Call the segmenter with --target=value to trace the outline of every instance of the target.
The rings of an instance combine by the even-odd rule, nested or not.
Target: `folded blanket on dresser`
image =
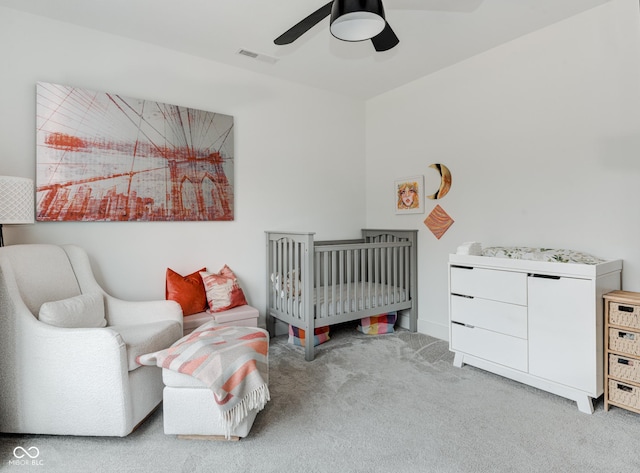
[[[270,399],[268,387],[268,351],[269,337],[266,331],[258,328],[248,327],[216,326],[207,324],[196,331],[182,338],[166,349],[137,357],[136,361],[141,365],[157,366],[195,377],[212,390],[216,402],[220,408],[227,438],[229,438],[234,428],[245,418],[249,411],[256,409],[261,410]]]

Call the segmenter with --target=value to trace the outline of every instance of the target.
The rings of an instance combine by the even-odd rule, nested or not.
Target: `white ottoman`
[[[215,401],[214,394],[206,385],[196,378],[179,372],[162,368],[162,378],[165,386],[163,392],[163,407],[164,433],[168,435],[177,435],[181,438],[200,438],[220,440],[225,440],[225,427],[221,417],[221,412]],[[231,440],[238,440],[248,435],[259,410],[254,408],[231,432]],[[211,325],[202,325],[196,328],[195,331],[203,330],[213,325],[219,325],[215,322],[210,322]],[[241,306],[249,309],[258,310],[248,306]]]
[[[168,435],[177,435],[183,438],[189,438],[206,437],[216,439],[225,439],[225,429],[220,417],[220,412],[214,400],[214,396],[211,390],[194,377],[166,369],[162,370],[165,387],[163,391],[163,405],[164,433]],[[248,415],[231,433],[231,439],[236,440],[248,436],[258,411],[253,409]]]

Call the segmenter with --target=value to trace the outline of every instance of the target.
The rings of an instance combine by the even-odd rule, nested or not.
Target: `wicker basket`
[[[609,349],[614,352],[623,353],[640,356],[640,333],[614,328],[609,328]]]
[[[611,301],[609,304],[609,323],[613,325],[623,326],[627,327],[640,329],[640,306],[634,305],[627,305],[618,303]]]
[[[609,354],[609,373],[611,377],[631,381],[636,383],[640,383],[640,360],[635,359],[613,354]]]
[[[609,381],[609,400],[635,409],[640,409],[640,388],[611,379]]]

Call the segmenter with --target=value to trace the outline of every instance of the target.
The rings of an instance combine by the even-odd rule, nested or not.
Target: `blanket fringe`
[[[247,416],[249,412],[255,409],[259,411],[263,409],[268,401],[270,401],[270,393],[267,384],[264,384],[246,395],[242,400],[231,409],[222,413],[223,420],[225,431],[225,439],[231,439],[231,433]]]

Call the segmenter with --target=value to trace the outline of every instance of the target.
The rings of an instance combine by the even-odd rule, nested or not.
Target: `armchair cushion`
[[[54,326],[66,328],[88,328],[105,327],[106,325],[104,302],[102,294],[98,293],[87,293],[61,300],[43,303],[39,311],[38,317],[40,321]]]
[[[164,349],[170,346],[178,339],[182,337],[182,328],[179,323],[169,320],[164,320],[145,324],[131,325],[110,326],[109,329],[113,330],[120,334],[126,346],[128,369],[129,373],[141,366],[135,361],[137,356],[157,351]]]

